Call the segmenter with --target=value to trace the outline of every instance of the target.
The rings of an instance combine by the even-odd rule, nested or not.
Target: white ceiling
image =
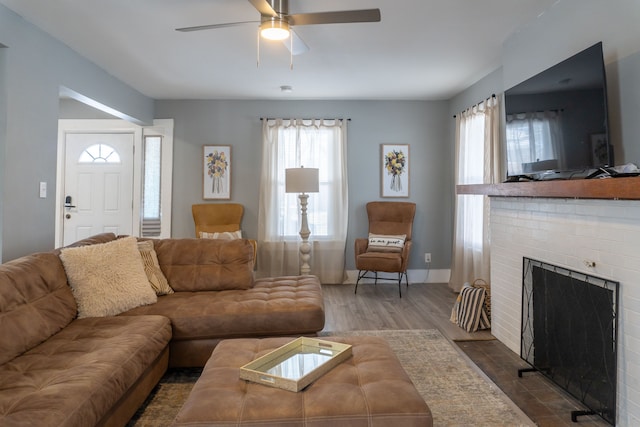
[[[290,54],[281,42],[260,42],[260,63],[257,67],[257,24],[188,33],[177,32],[174,28],[259,19],[259,14],[247,0],[0,0],[1,3],[142,93],[156,99],[381,99],[432,100],[449,99],[500,66],[502,44],[511,34],[535,19],[557,0],[293,0],[289,1],[290,13],[379,8],[382,16],[381,23],[369,23],[298,26],[294,29],[310,48],[309,52],[293,57],[293,70],[289,69]],[[293,86],[292,93],[281,93],[281,85]]]

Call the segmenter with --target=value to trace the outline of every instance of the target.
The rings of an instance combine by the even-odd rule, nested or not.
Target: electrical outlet
[[[425,263],[430,263],[431,261],[431,253],[425,253],[424,257],[425,261]]]
[[[47,183],[45,182],[40,182],[39,185],[39,197],[42,198],[46,198],[47,196]]]

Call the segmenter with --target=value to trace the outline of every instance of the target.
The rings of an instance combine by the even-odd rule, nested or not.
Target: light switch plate
[[[46,198],[47,196],[47,183],[45,182],[40,182],[39,185],[39,197],[42,198]]]

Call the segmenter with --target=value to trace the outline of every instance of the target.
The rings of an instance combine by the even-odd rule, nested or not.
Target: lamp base
[[[307,238],[303,240],[300,246],[300,256],[301,260],[300,273],[302,275],[306,275],[310,274],[311,269],[309,264],[311,256],[310,254],[311,250],[311,246]]]
[[[301,262],[300,271],[301,275],[309,275],[311,269],[309,264],[311,257],[311,246],[308,239],[310,235],[310,231],[308,227],[307,214],[308,195],[302,192],[299,196],[301,208],[301,229],[299,233],[302,240],[300,247],[300,258]]]

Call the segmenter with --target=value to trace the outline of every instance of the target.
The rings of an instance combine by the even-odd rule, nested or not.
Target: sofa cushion
[[[173,294],[159,297],[157,304],[135,308],[122,315],[158,314],[170,317],[173,328],[173,340],[182,340],[279,335],[295,335],[319,332],[324,326],[324,305],[321,287],[316,276],[292,276],[273,278],[257,279],[253,288],[246,290],[231,290],[215,292],[177,292]]]
[[[69,282],[78,305],[78,318],[95,317],[114,315],[135,307],[156,302],[157,298],[147,279],[135,237],[126,237],[106,243],[72,248],[62,249],[60,256],[66,272]]]
[[[0,265],[0,331],[2,337],[0,341],[0,365],[36,346],[58,332],[73,320],[77,313],[76,305],[61,262],[55,253],[39,253],[23,257]]]
[[[213,291],[235,289],[250,289],[253,285],[254,250],[251,243],[246,239],[227,240],[213,239],[161,239],[153,241],[161,268],[174,291]]]
[[[41,426],[93,426],[98,424],[123,395],[143,374],[165,349],[172,335],[169,320],[161,316],[140,316],[136,317],[115,317],[80,319],[74,321],[63,330],[35,348],[0,367],[0,425]]]

